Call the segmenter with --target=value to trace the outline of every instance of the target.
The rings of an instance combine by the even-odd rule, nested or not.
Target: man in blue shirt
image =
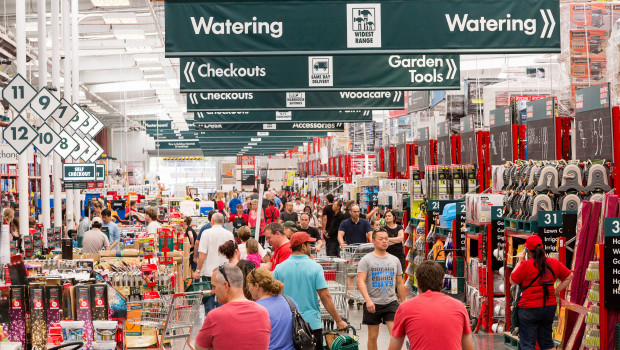
[[[238,196],[236,192],[235,191],[232,195],[233,198],[229,201],[229,205],[230,213],[237,213],[237,205],[242,203]]]
[[[120,231],[116,223],[112,222],[111,211],[108,209],[104,209],[101,213],[103,223],[102,227],[107,228],[108,233],[108,237],[110,244],[110,250],[119,250],[120,238]]]
[[[318,301],[320,299],[325,308],[335,321],[338,329],[343,330],[349,326],[343,321],[336,309],[327,286],[322,266],[310,259],[311,249],[310,243],[317,241],[304,232],[299,232],[291,235],[290,244],[293,253],[287,260],[277,265],[273,273],[274,278],[281,281],[284,285],[283,294],[290,296],[297,304],[302,317],[308,322],[313,330],[317,350],[322,350],[322,331],[321,314]]]
[[[340,225],[338,231],[338,240],[341,247],[344,247],[349,244],[354,244],[367,243],[372,232],[372,228],[368,220],[360,217],[360,209],[358,205],[353,205],[350,209],[351,218],[344,220]]]

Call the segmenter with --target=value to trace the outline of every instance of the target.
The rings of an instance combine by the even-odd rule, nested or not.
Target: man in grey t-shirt
[[[368,340],[367,345],[369,350],[377,350],[377,340],[379,333],[379,325],[385,322],[391,335],[394,318],[399,305],[395,290],[397,290],[400,301],[404,303],[407,293],[402,277],[403,272],[399,259],[387,253],[389,242],[388,234],[383,228],[372,231],[372,241],[376,249],[362,258],[359,263],[357,273],[357,286],[365,301],[363,313],[363,323],[368,325]]]

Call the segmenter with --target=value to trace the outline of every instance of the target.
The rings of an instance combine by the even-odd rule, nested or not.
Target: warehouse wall
[[[154,142],[143,133],[135,132],[124,133],[126,132],[114,132],[111,134],[110,147],[110,155],[121,162],[142,162],[146,169],[148,166],[148,155],[147,151],[150,149],[154,149]]]

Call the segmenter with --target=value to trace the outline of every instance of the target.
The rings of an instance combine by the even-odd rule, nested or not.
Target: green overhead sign
[[[393,90],[397,89],[408,90],[443,90],[460,88],[460,55],[432,55],[362,55],[310,56],[194,57],[181,59],[180,92],[254,91],[285,91],[298,90],[302,91],[359,90],[378,89]]]
[[[96,181],[104,181],[105,179],[105,164],[96,164]]]
[[[225,131],[212,130],[208,131],[196,131],[196,138],[211,138],[215,137],[220,138],[251,138],[274,137],[291,137],[291,132],[287,131],[235,131],[233,132],[229,131]],[[324,131],[307,131],[299,136],[314,137],[323,137],[328,136],[328,132]]]
[[[272,123],[268,124],[264,123],[227,124],[217,123],[208,123],[200,124],[196,131],[285,131],[294,132],[317,131],[328,131],[339,132],[344,131],[344,123],[336,122],[338,123],[304,122],[297,123]]]
[[[194,121],[198,126],[201,123],[279,123],[302,122],[328,122],[332,121],[347,122],[368,122],[372,121],[372,110],[344,110],[322,111],[312,111],[296,110],[294,111],[243,111],[221,112],[198,112],[194,113]]]
[[[192,132],[173,133],[153,134],[154,135],[149,134],[149,137],[150,136],[157,140],[166,140],[187,139],[194,139],[195,137],[195,131],[190,131]]]
[[[560,53],[559,0],[527,0],[523,1],[501,0],[494,1],[482,0],[463,1],[459,0],[434,1],[430,0],[364,0],[356,1],[334,0],[291,1],[279,0],[165,0],[166,57],[285,55],[442,53]]]
[[[162,150],[166,149],[170,150],[191,149],[195,149],[199,148],[199,144],[198,141],[184,141],[180,140],[182,141],[161,141],[156,143],[156,148]]]
[[[63,181],[67,182],[86,181],[96,181],[96,168],[94,163],[74,163],[70,164],[66,162],[63,166]]]
[[[274,111],[298,109],[313,110],[338,110],[355,108],[366,109],[386,109],[401,110],[405,108],[404,93],[400,91],[388,91],[375,90],[371,91],[331,91],[291,92],[267,92],[193,93],[187,95],[187,112],[214,111]]]
[[[257,142],[261,144],[277,143],[300,142],[298,143],[308,142],[312,142],[313,137],[260,137],[238,138],[229,138],[217,137],[215,134],[214,137],[204,138],[199,138],[200,144],[210,144],[214,143],[229,144],[245,143],[252,142]]]
[[[172,130],[172,121],[168,120],[153,120],[151,121],[146,121],[145,120],[144,125],[147,130],[151,129],[154,130]]]

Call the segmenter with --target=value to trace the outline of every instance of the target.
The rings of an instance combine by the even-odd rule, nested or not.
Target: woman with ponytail
[[[557,298],[573,279],[573,274],[567,267],[557,260],[546,256],[541,238],[535,234],[526,239],[525,249],[519,256],[519,261],[510,276],[511,284],[520,286],[520,297],[518,301],[518,322],[520,345],[522,350],[535,350],[537,342],[540,350],[547,350],[555,348],[552,336],[553,321],[556,312]],[[554,284],[558,279],[562,282],[554,289]]]
[[[287,301],[281,293],[284,287],[283,283],[275,279],[269,270],[262,268],[258,268],[249,273],[246,278],[249,290],[254,300],[268,310],[271,324],[271,333],[269,346],[269,350],[295,350],[292,334],[293,326],[293,322],[291,310]],[[293,302],[297,308],[296,303]]]

